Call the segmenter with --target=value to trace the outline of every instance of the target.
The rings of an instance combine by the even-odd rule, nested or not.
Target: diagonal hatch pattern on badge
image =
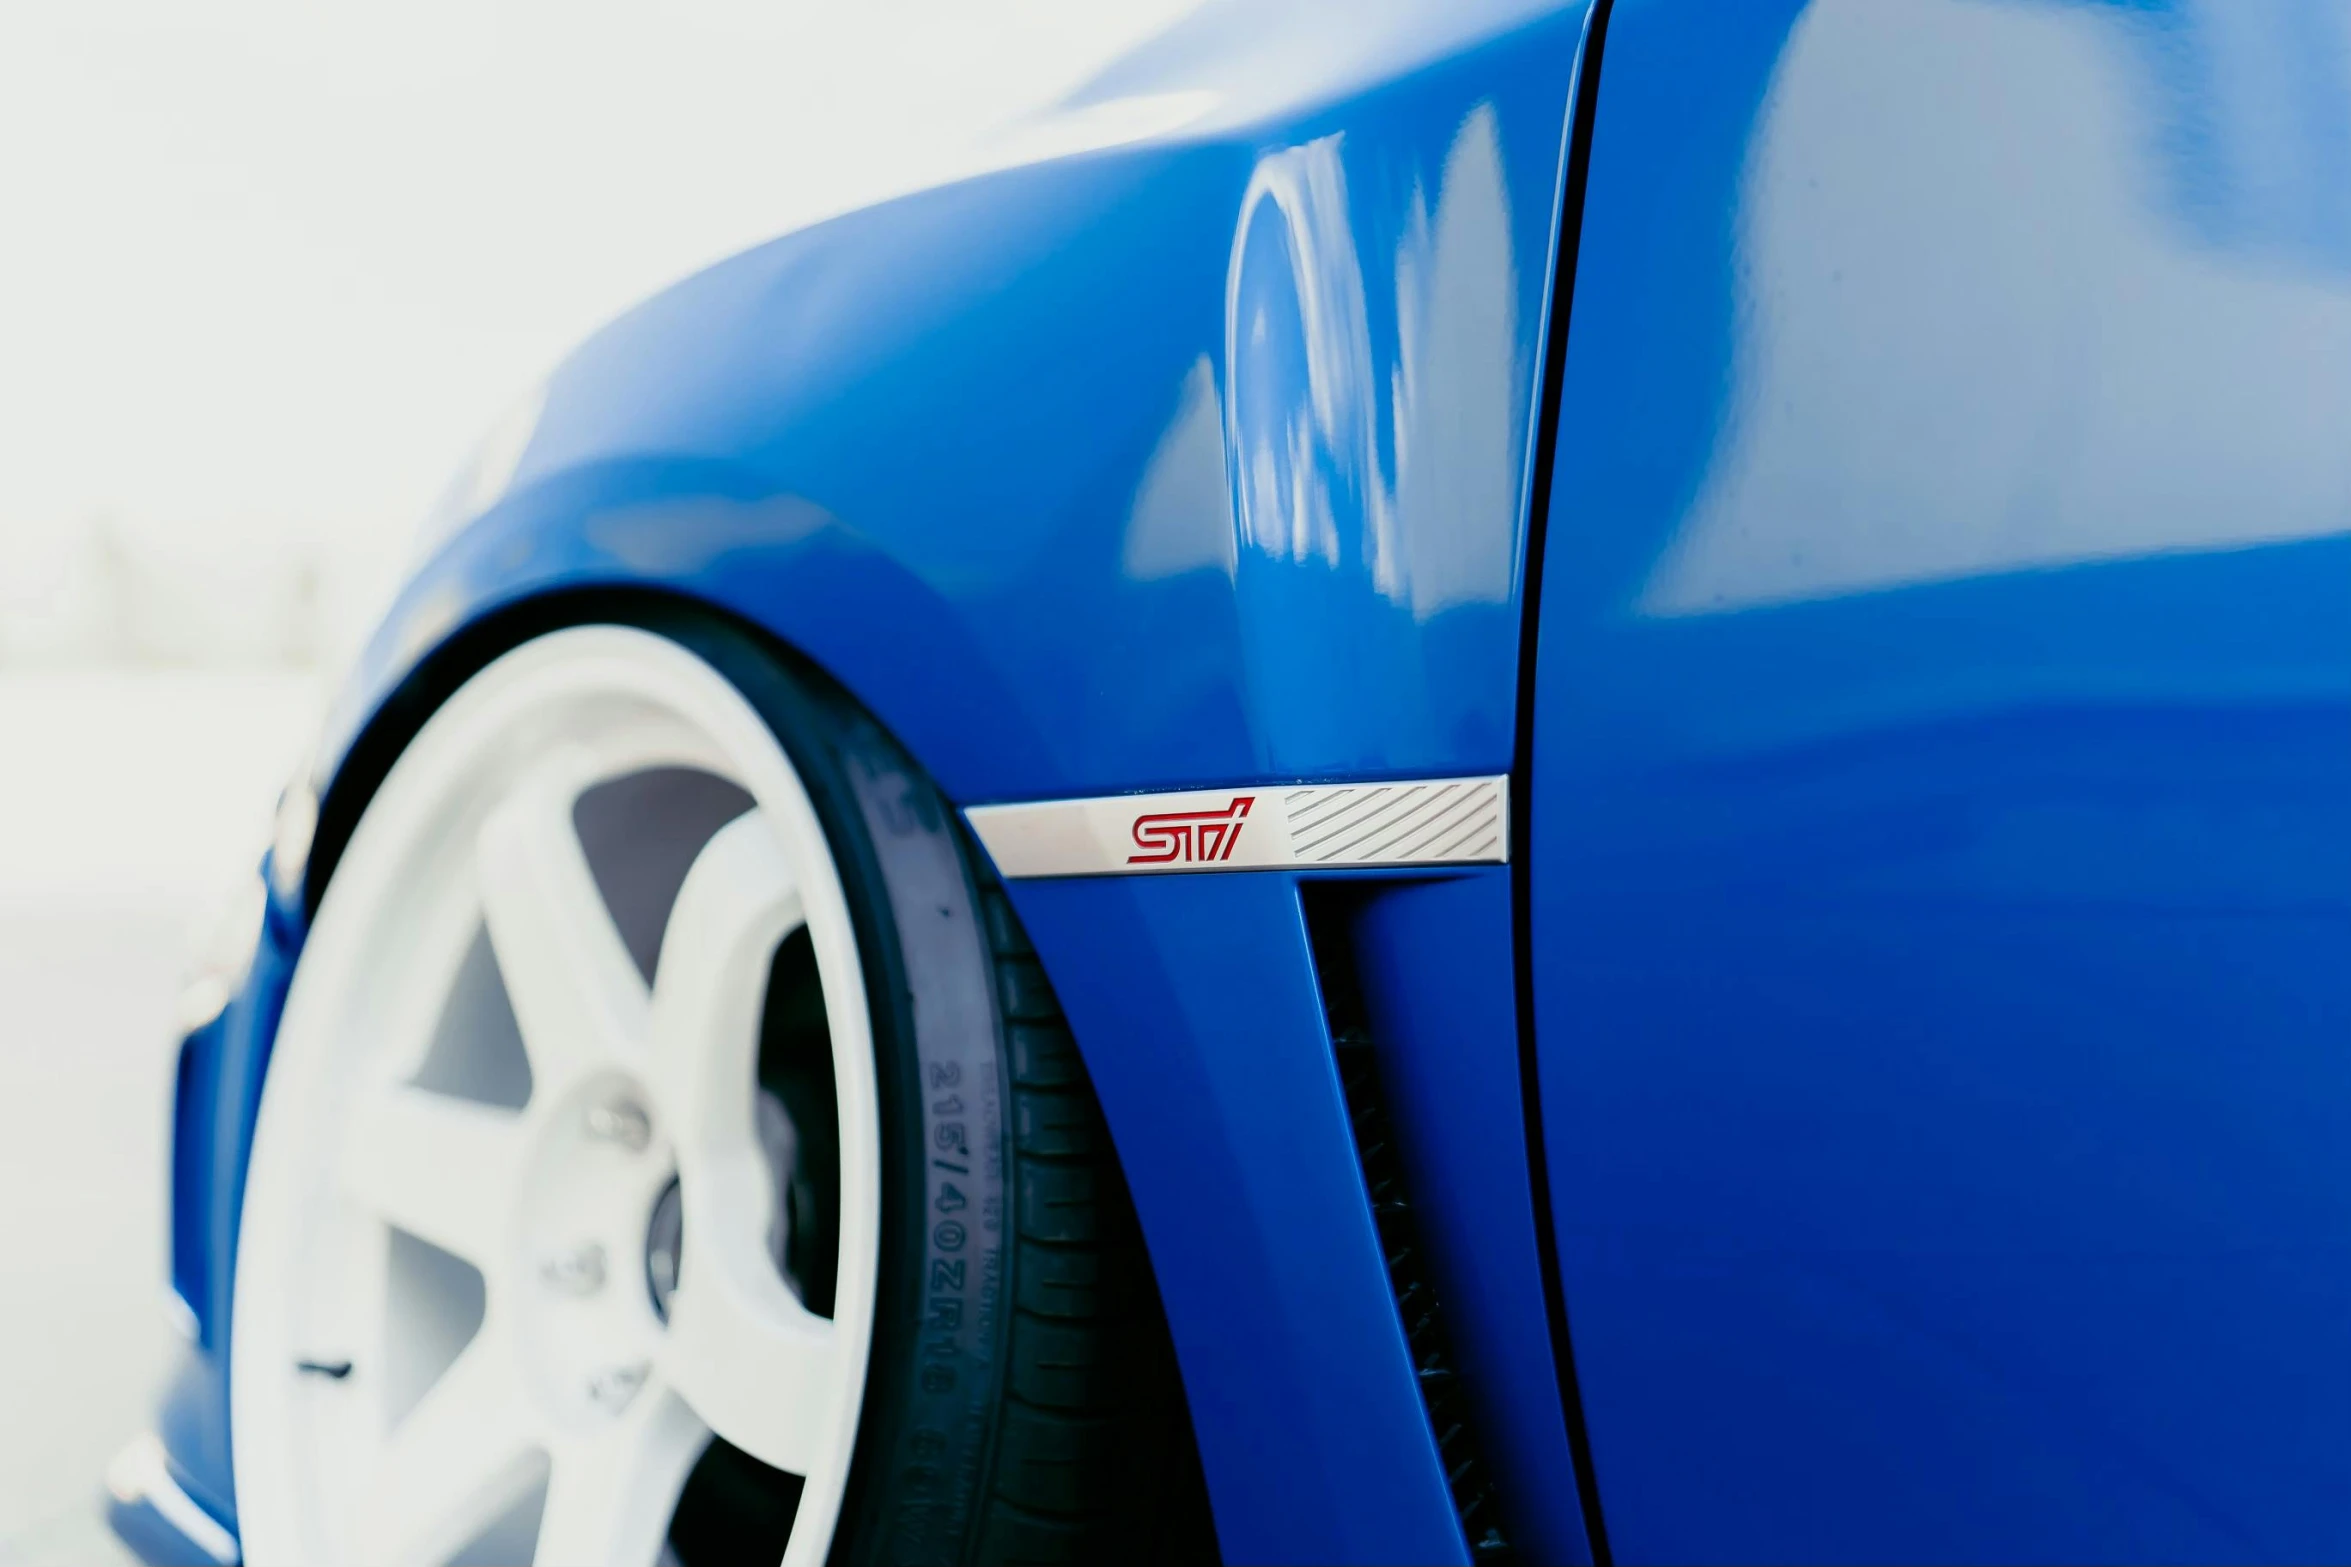
[[[1339,784],[1276,784],[973,807],[964,813],[975,834],[1007,879],[1231,870],[1374,868],[1507,863],[1511,804],[1506,776],[1480,777]]]

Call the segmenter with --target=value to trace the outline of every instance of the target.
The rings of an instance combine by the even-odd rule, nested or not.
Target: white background
[[[529,0],[427,0],[370,8],[279,0],[20,0],[0,7],[0,1117],[0,1563],[108,1560],[92,1502],[106,1456],[145,1422],[171,1346],[162,1311],[162,1194],[172,1010],[187,933],[257,852],[274,790],[302,748],[334,665],[356,643],[409,546],[409,531],[472,440],[574,340],[648,291],[746,245],[966,162],[973,147],[1188,10],[1195,0],[757,0],[626,6]]]

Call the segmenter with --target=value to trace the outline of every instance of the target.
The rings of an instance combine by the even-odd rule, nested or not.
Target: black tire
[[[817,672],[746,631],[664,609],[626,619],[687,646],[728,677],[764,716],[792,757],[828,834],[857,928],[873,1024],[882,1112],[883,1214],[877,1309],[864,1411],[832,1560],[837,1563],[1213,1561],[1217,1553],[1191,1429],[1155,1283],[1116,1158],[1084,1067],[1045,974],[1000,884],[937,790],[883,730]],[[717,1442],[687,1485],[670,1536],[683,1567],[777,1560],[798,1483]],[[786,942],[771,982],[760,1073],[804,1126],[829,1125],[829,1072],[806,1069],[823,1047],[821,1015],[809,1013],[813,977]],[[787,1199],[795,1217],[793,1269],[813,1307],[829,1309],[831,1270],[821,1251],[825,1151],[804,1149],[802,1174]]]

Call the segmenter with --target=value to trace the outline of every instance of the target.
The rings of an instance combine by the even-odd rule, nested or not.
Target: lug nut
[[[586,1129],[591,1138],[617,1144],[633,1152],[640,1152],[650,1145],[652,1129],[649,1114],[642,1104],[630,1097],[618,1097],[592,1106],[586,1112]]]
[[[639,1362],[626,1365],[607,1368],[596,1373],[589,1380],[587,1390],[590,1401],[608,1412],[616,1414],[624,1410],[645,1384],[649,1368],[646,1363]]]
[[[543,1282],[559,1292],[577,1297],[590,1296],[600,1291],[606,1281],[606,1263],[603,1247],[588,1242],[544,1261],[540,1271]]]

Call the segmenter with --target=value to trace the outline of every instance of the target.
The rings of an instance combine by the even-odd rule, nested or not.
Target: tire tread
[[[976,1558],[983,1563],[1050,1567],[1112,1559],[1167,1563],[1213,1561],[1218,1557],[1172,1352],[1129,1197],[1087,1073],[1046,974],[1007,896],[975,848],[972,857],[1007,1035],[1014,1195],[1013,1308],[990,1494],[977,1525]]]

